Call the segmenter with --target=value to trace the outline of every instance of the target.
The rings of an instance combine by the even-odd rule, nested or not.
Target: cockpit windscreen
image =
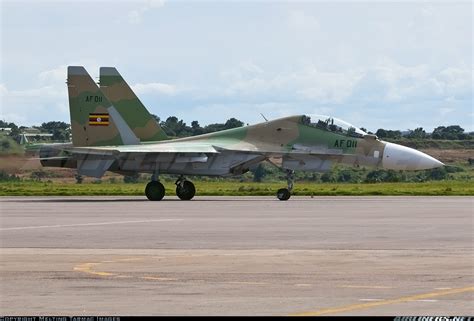
[[[367,133],[360,129],[342,120],[333,117],[321,115],[312,115],[310,116],[306,115],[302,117],[302,123],[308,126],[315,127],[320,129],[354,137],[362,138]]]

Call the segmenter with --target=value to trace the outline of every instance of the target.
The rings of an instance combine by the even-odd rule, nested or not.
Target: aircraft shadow
[[[8,200],[3,200],[3,202],[14,202],[37,203],[94,203],[105,202],[109,203],[118,202],[149,202],[154,204],[164,202],[258,202],[279,201],[275,198],[263,199],[240,199],[237,197],[234,199],[196,199],[188,201],[184,201],[177,199],[164,199],[160,201],[152,202],[145,198],[143,199],[70,199],[66,198],[52,199],[32,199],[30,200],[26,199],[16,200],[12,199]]]

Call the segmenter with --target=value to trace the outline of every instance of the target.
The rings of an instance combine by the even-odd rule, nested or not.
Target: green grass
[[[319,184],[308,182],[296,182],[294,191],[294,195],[354,195],[438,195],[474,195],[474,184],[469,181],[435,181],[420,183],[386,183],[364,184],[345,184],[329,183]],[[50,182],[20,181],[16,182],[0,182],[0,196],[54,196],[99,195],[144,195],[145,183],[128,184],[120,183],[85,183],[81,184]],[[285,186],[285,182],[260,183],[228,181],[194,181],[197,190],[196,195],[249,196],[275,195],[277,190]],[[173,182],[164,182],[166,189],[166,195],[175,195]]]

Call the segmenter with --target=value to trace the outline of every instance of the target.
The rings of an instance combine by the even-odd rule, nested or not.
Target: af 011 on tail
[[[41,163],[45,166],[77,168],[78,174],[100,178],[108,171],[129,175],[136,173],[151,173],[151,181],[146,185],[145,194],[152,201],[161,200],[165,194],[164,186],[159,180],[159,174],[177,174],[176,193],[181,200],[191,200],[196,192],[194,184],[185,176],[229,176],[243,174],[256,164],[267,161],[281,168],[287,174],[287,186],[276,191],[279,200],[289,200],[292,190],[295,170],[325,172],[335,163],[357,166],[367,166],[398,170],[421,170],[439,167],[444,165],[433,157],[411,148],[383,141],[337,118],[315,115],[296,115],[247,126],[191,137],[169,140],[148,111],[114,67],[102,67],[100,71],[100,89],[82,66],[69,66],[67,81],[72,134],[72,144],[56,144],[43,146],[40,150]]]

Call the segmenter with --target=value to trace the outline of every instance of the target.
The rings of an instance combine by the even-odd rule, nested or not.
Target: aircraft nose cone
[[[400,170],[419,170],[430,169],[440,167],[445,165],[443,163],[430,156],[426,154],[411,148],[396,144],[387,142],[386,143],[383,156],[382,164],[383,168],[387,169]]]

